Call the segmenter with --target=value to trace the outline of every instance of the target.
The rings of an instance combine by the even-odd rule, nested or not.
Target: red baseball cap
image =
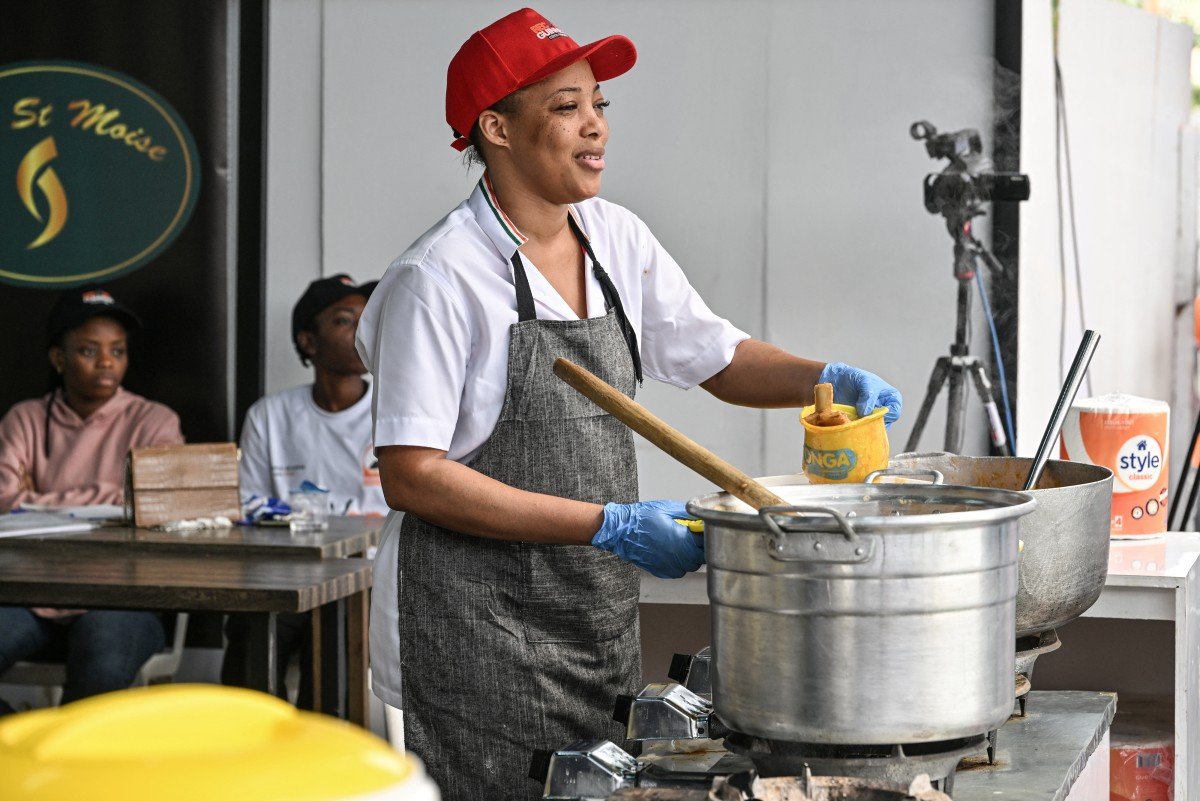
[[[636,62],[636,48],[626,36],[615,35],[581,46],[537,12],[529,8],[523,8],[504,17],[472,35],[461,47],[450,63],[447,75],[446,116],[455,136],[452,147],[462,152],[470,143],[468,137],[480,113],[511,93],[533,84],[583,59],[588,59],[597,80],[604,81],[626,73]]]

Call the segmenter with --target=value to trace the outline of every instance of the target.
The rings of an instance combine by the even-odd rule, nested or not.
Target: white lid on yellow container
[[[1078,398],[1073,403],[1071,407],[1087,411],[1105,411],[1117,413],[1157,413],[1169,411],[1169,404],[1161,400],[1153,399],[1122,393],[1111,393],[1106,395],[1084,398]]]
[[[18,714],[0,721],[0,797],[8,801],[77,801],[84,798],[130,801],[209,801],[233,798],[266,801],[436,801],[438,793],[415,758],[398,752],[359,727],[323,715],[298,711],[282,700],[255,691],[209,685],[162,685],[101,695],[58,708]]]

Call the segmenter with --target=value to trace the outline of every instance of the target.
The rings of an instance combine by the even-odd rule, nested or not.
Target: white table
[[[1200,562],[1200,532],[1173,532],[1162,536],[1111,541],[1109,572],[1104,591],[1098,601],[1083,616],[1094,618],[1170,621],[1174,623],[1175,801],[1200,801],[1200,649],[1200,582],[1197,566]]]
[[[699,571],[691,573],[680,579],[675,580],[659,579],[643,572],[641,578],[640,603],[708,605],[709,601],[707,593],[707,569],[702,567]]]

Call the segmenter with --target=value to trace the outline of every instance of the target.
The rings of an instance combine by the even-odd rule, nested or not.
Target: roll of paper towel
[[[1169,696],[1143,696],[1122,692],[1119,702],[1121,706],[1112,722],[1110,732],[1110,801],[1170,801],[1173,797],[1175,729],[1173,719],[1173,699]]]
[[[1060,450],[1062,458],[1109,467],[1114,475],[1110,534],[1117,537],[1160,534],[1167,530],[1169,406],[1166,402],[1121,394],[1110,395],[1077,400],[1071,408],[1063,426]]]

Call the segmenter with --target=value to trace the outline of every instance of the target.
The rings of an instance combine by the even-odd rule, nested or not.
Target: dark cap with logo
[[[109,291],[96,285],[88,285],[63,292],[50,312],[47,327],[48,345],[53,346],[59,344],[63,335],[96,316],[107,316],[115,319],[123,325],[127,331],[135,331],[142,327],[141,321],[134,312],[117,301]]]
[[[312,281],[294,307],[292,315],[292,338],[299,351],[299,346],[296,340],[301,331],[315,331],[315,317],[334,303],[350,295],[359,295],[368,299],[376,281],[357,286],[348,275],[339,274]],[[302,362],[306,359],[305,355],[301,352]]]

